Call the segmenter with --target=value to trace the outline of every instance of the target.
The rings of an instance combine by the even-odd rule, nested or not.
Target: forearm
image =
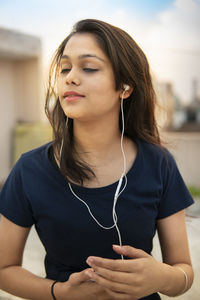
[[[163,279],[163,285],[160,291],[159,292],[165,295],[173,297],[178,296],[186,292],[191,286],[193,282],[193,277],[194,277],[192,268],[190,265],[186,264],[177,264],[172,266],[163,263],[162,266],[162,271],[161,275]],[[186,273],[187,279],[185,277],[184,272]],[[179,270],[180,267],[183,271]]]
[[[22,266],[9,266],[11,267],[7,267],[0,270],[0,289],[1,289],[9,293],[17,296],[22,298],[34,300],[52,300],[51,291],[51,286],[53,282],[52,280],[47,279],[37,276],[21,267]]]
[[[18,296],[18,297],[33,300],[53,300],[51,293],[51,287],[53,283],[53,280],[45,279],[35,275],[19,266],[10,266],[0,270],[0,289],[1,289],[11,294]],[[92,300],[97,299],[106,300],[110,299],[104,289],[96,284],[90,281],[88,275],[83,271],[81,272],[72,274],[67,282],[57,282],[54,287],[54,293],[57,300]]]

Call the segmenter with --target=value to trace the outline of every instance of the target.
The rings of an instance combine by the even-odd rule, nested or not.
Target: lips
[[[67,91],[69,92],[65,92],[63,96],[68,98],[77,97],[85,97],[85,96],[78,93],[74,91]]]
[[[68,91],[66,92],[65,92],[63,96],[64,100],[66,100],[68,102],[73,102],[77,100],[79,100],[85,97],[85,96],[77,92],[73,91]]]

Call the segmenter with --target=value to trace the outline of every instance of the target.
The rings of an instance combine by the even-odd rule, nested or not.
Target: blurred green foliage
[[[39,122],[37,123],[29,123],[17,124],[14,131],[13,141],[13,145],[12,164],[13,164],[18,160],[21,155],[21,154],[38,147],[42,145],[51,141],[52,139],[52,131],[51,127],[49,123],[45,123]]]
[[[189,192],[190,192],[192,196],[196,197],[200,197],[200,187],[194,186],[190,185],[192,186],[188,186]]]

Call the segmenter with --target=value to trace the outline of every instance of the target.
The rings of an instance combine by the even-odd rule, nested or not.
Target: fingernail
[[[86,261],[88,265],[91,265],[93,261],[92,258],[88,258]]]
[[[113,244],[113,247],[119,249],[123,248],[122,247],[118,245]]]

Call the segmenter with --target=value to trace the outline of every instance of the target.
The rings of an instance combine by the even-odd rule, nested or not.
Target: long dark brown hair
[[[93,35],[99,46],[104,52],[110,60],[114,72],[115,80],[115,86],[116,90],[120,89],[124,83],[133,86],[133,91],[129,98],[124,101],[125,135],[133,140],[138,138],[149,143],[161,146],[161,143],[155,117],[155,93],[152,84],[148,61],[144,53],[131,36],[121,29],[99,20],[91,19],[86,19],[76,23],[72,31],[64,40],[58,48],[54,56],[50,67],[48,87],[47,91],[45,109],[48,118],[53,128],[53,147],[55,155],[60,165],[60,169],[62,173],[68,180],[82,185],[84,180],[88,180],[95,175],[89,165],[81,159],[76,151],[73,139],[73,119],[68,118],[68,122],[66,123],[67,118],[61,107],[56,90],[56,82],[59,69],[60,60],[66,45],[70,38],[77,33],[89,33]],[[121,131],[121,113],[119,116],[119,127]],[[52,100],[55,100],[55,104],[52,106]]]

